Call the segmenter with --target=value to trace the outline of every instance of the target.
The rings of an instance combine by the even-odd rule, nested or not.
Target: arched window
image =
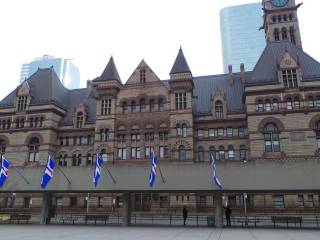
[[[276,28],[274,30],[274,37],[275,41],[279,41],[280,39],[280,35],[279,30],[280,29]]]
[[[100,129],[100,141],[108,141],[109,139],[109,129]]]
[[[160,97],[158,104],[159,111],[164,111],[164,100],[161,98]]]
[[[137,102],[133,101],[131,103],[131,111],[132,113],[136,112],[136,103]]]
[[[146,106],[145,99],[141,99],[140,102],[140,112],[145,112],[146,108]]]
[[[0,163],[2,160],[2,156],[6,155],[5,154],[6,148],[6,142],[2,139],[0,139]]]
[[[273,99],[272,102],[272,109],[275,111],[277,111],[279,107],[278,99]]]
[[[296,40],[295,42],[295,31],[293,26],[291,26],[289,30],[290,37],[290,41],[295,44]]]
[[[269,123],[265,126],[264,131],[265,148],[265,152],[280,152],[280,145],[279,132],[277,127],[273,123]]]
[[[107,149],[102,149],[100,153],[103,160],[105,163],[108,159],[108,156],[106,150]]]
[[[265,105],[265,110],[269,112],[271,111],[271,103],[270,99],[267,99]]]
[[[31,162],[37,162],[39,159],[39,152],[40,142],[38,138],[37,137],[33,137],[29,142],[29,147],[28,145],[29,151],[29,156],[28,161]]]
[[[229,145],[228,148],[228,160],[235,160],[235,151],[233,146],[231,145]]]
[[[84,119],[83,112],[79,112],[77,113],[76,122],[76,128],[81,128],[83,127],[83,123]]]
[[[150,112],[153,112],[155,109],[155,103],[154,99],[151,99],[149,105]]]
[[[177,124],[176,127],[176,132],[177,136],[182,136],[182,131],[181,124]]]
[[[314,107],[314,100],[313,96],[308,96],[308,106],[312,108]]]
[[[264,111],[264,107],[263,100],[259,99],[258,102],[257,111],[259,112],[263,112]]]
[[[317,148],[320,149],[320,121],[318,121],[315,126],[316,135],[317,143]]]
[[[272,19],[273,23],[275,23],[277,19],[276,20],[276,16],[273,16]]]
[[[187,124],[182,124],[182,137],[187,137]]]
[[[123,113],[127,113],[128,111],[128,106],[127,102],[123,102],[122,107],[122,111]]]
[[[287,30],[284,26],[284,28],[282,28],[282,40],[288,40],[288,35]]]
[[[292,98],[291,99],[290,97],[286,99],[287,110],[292,110],[293,109],[293,105]]]
[[[93,155],[89,152],[88,154],[87,152],[86,161],[86,165],[89,166],[93,165],[93,161],[94,155]]]
[[[299,109],[300,107],[300,101],[299,97],[294,97],[294,107],[295,109]]]
[[[246,146],[244,145],[240,145],[240,159],[241,161],[245,161],[247,158],[247,153]]]
[[[185,146],[181,145],[182,146],[179,146],[178,152],[179,156],[178,156],[180,161],[184,161],[187,160],[187,156]]]
[[[288,20],[288,16],[286,15],[284,15],[283,18],[284,21],[287,21]]]
[[[216,118],[219,119],[223,119],[223,105],[221,101],[216,101],[215,106],[215,110]]]
[[[67,166],[67,154],[62,153],[59,155],[59,159],[58,164],[60,166]]]
[[[278,15],[278,21],[281,22],[282,20],[282,16],[280,15]]]
[[[204,147],[200,146],[198,148],[198,162],[203,162],[204,160]]]
[[[225,160],[225,151],[224,146],[220,146],[219,149],[219,160]]]

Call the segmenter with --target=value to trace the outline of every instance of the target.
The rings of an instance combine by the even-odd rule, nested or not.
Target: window
[[[6,144],[4,140],[2,139],[0,139],[0,163],[2,159],[2,156],[6,155],[5,154],[6,148]]]
[[[66,140],[66,146],[69,146],[69,137],[67,135]]]
[[[289,31],[290,37],[290,41],[295,44],[296,40],[295,42],[295,31],[293,26],[291,26]]]
[[[87,143],[88,145],[92,144],[92,138],[89,134],[87,137]]]
[[[186,109],[187,107],[187,97],[186,93],[176,93],[175,96],[176,110]]]
[[[319,120],[316,124],[315,130],[316,132],[316,138],[317,144],[317,148],[320,149],[320,122]]]
[[[71,197],[70,198],[70,207],[74,207],[73,208],[77,206],[77,197],[73,196]]]
[[[140,71],[140,83],[144,84],[145,82],[146,84],[146,69],[145,68],[141,68]]]
[[[17,111],[22,112],[20,111],[25,111],[27,106],[27,98],[29,97],[25,96],[19,96],[18,99],[17,107]]]
[[[168,208],[169,206],[169,200],[168,196],[160,196],[160,208]]]
[[[16,128],[24,128],[24,118],[17,118],[16,121]]]
[[[259,112],[263,112],[264,111],[264,107],[263,100],[259,99],[261,100],[258,100],[258,104],[257,111]]]
[[[272,123],[270,123],[265,126],[264,130],[265,148],[265,152],[280,152],[280,144],[278,128]]]
[[[154,141],[154,133],[152,132],[149,132],[145,133],[145,141]]]
[[[135,142],[136,141],[140,141],[140,134],[138,133],[135,133],[131,134],[131,141]]]
[[[282,40],[288,40],[288,35],[287,30],[284,26],[284,28],[282,28]]]
[[[272,20],[274,24],[276,21],[276,16],[272,16]]]
[[[304,207],[305,203],[304,205],[304,195],[303,194],[299,194],[298,196],[298,200],[297,203],[298,207]]]
[[[233,128],[227,128],[227,137],[233,137]]]
[[[40,142],[38,138],[37,137],[33,137],[29,142],[29,156],[28,161],[31,162],[38,162],[39,158],[39,152]]]
[[[320,108],[320,96],[316,96],[315,106],[318,108]]]
[[[102,208],[103,207],[102,203],[103,201],[103,197],[102,196],[98,196],[98,205],[97,203],[98,207],[98,208]]]
[[[278,21],[281,22],[282,20],[282,16],[280,15],[278,15]]]
[[[216,153],[215,146],[211,146],[210,145],[209,150],[210,157],[209,158],[211,162],[211,156],[213,156],[216,160]]]
[[[168,158],[169,156],[169,147],[167,146],[160,146],[159,149],[160,154],[160,158]]]
[[[204,147],[200,146],[198,148],[198,156],[197,157],[199,162],[204,162]]]
[[[140,159],[140,148],[138,147],[134,147],[132,148],[131,149],[131,158],[134,159]]]
[[[43,127],[44,119],[44,117],[40,117],[40,122],[39,126],[42,127]]]
[[[187,125],[186,124],[182,124],[182,137],[187,137]]]
[[[296,88],[298,87],[297,74],[296,69],[285,69],[287,70],[282,70],[283,83],[284,83],[285,88]]]
[[[272,109],[273,111],[277,111],[279,107],[278,99],[275,99],[275,97],[272,101]]]
[[[84,117],[82,112],[78,112],[77,114],[76,123],[76,128],[82,128],[83,126]]]
[[[223,128],[219,128],[217,132],[218,137],[224,137],[224,129]]]
[[[73,154],[72,159],[72,166],[80,166],[81,164],[82,157],[81,154]]]
[[[179,159],[180,161],[184,161],[187,160],[187,156],[185,146],[181,145],[181,147],[180,145],[178,151],[179,155]]]
[[[100,141],[108,141],[109,139],[109,129],[100,129]]]
[[[293,105],[295,109],[299,109],[300,107],[300,101],[299,97],[295,97],[294,100]]]
[[[209,129],[208,131],[208,135],[209,137],[213,137],[217,136],[217,130],[215,129]]]
[[[136,112],[136,103],[137,102],[133,101],[131,103],[131,111],[132,113]]]
[[[76,145],[77,143],[77,136],[74,136],[73,139],[73,145]]]
[[[122,111],[123,113],[127,113],[128,111],[128,106],[127,102],[123,102],[122,107]]]
[[[244,137],[245,135],[245,129],[241,127],[242,128],[238,128],[238,136],[240,137]]]
[[[127,154],[126,155],[127,151],[126,148],[118,148],[117,154],[117,158],[120,160],[126,160],[126,156]]]
[[[164,101],[161,97],[158,102],[158,107],[159,111],[162,111],[160,112],[164,111]]]
[[[146,146],[145,149],[145,158],[147,159],[151,158],[151,154],[154,150],[153,147],[149,146]]]
[[[159,134],[159,140],[168,140],[168,131],[160,131]]]
[[[29,197],[24,197],[23,206],[25,208],[30,208],[31,198]]]
[[[282,195],[274,195],[273,198],[273,207],[276,208],[283,208],[285,207],[284,202],[284,196]]]
[[[217,119],[223,119],[223,105],[221,101],[216,101],[215,106],[215,114]]]
[[[291,98],[287,98],[286,100],[287,110],[292,110],[293,108],[293,103]]]
[[[155,101],[152,99],[151,98],[149,105],[150,112],[153,112],[155,109]]]
[[[34,119],[31,117],[29,121],[29,127],[33,128],[31,127],[33,127],[33,123]]]
[[[289,16],[285,15],[283,17],[284,21],[287,21],[288,17]]]
[[[270,99],[267,99],[265,105],[265,111],[270,112],[271,110],[271,103]]]
[[[314,208],[315,206],[314,199],[314,195],[310,194],[308,196],[308,207]]]
[[[280,39],[280,35],[279,30],[277,27],[274,31],[274,37],[275,41],[279,41]]]
[[[140,112],[145,112],[146,108],[146,106],[145,99],[141,99],[140,102]]]
[[[294,19],[293,18],[292,14],[289,14],[289,19],[290,21]]]
[[[125,142],[126,140],[126,134],[117,134],[117,141],[120,142]]]
[[[308,99],[308,107],[309,107],[313,108],[314,106],[314,100],[313,96],[309,96]]]
[[[94,155],[90,154],[92,153],[87,153],[86,161],[86,165],[89,166],[93,165],[94,159]]]
[[[247,153],[246,146],[244,145],[240,145],[240,160],[243,161],[247,160]]]
[[[106,100],[102,100],[101,103],[101,115],[110,115],[111,113],[111,99],[104,99]]]
[[[104,162],[107,162],[108,160],[108,155],[106,149],[102,149],[100,152],[100,154]]]
[[[205,131],[201,129],[199,129],[198,128],[197,133],[198,138],[202,138],[205,137]]]
[[[219,155],[219,160],[225,160],[225,151],[224,146],[220,146],[219,149],[219,154],[218,157]]]
[[[34,127],[38,127],[39,123],[39,118],[37,117],[35,117],[34,122]]]
[[[60,154],[59,159],[58,165],[61,166],[67,166],[67,155],[65,154]]]
[[[231,145],[229,145],[228,148],[228,160],[235,160],[235,151],[233,146]]]
[[[200,196],[196,196],[196,202],[199,207],[205,207],[207,202],[207,200],[206,196],[202,196],[204,195]]]

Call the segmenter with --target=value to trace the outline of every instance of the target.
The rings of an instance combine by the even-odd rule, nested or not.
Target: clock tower
[[[297,13],[298,8],[303,4],[301,3],[296,6],[295,0],[262,0],[264,15],[264,20],[263,25],[261,29],[265,29],[265,36],[267,42],[280,41],[291,41],[295,45],[300,48],[302,48],[302,44]]]

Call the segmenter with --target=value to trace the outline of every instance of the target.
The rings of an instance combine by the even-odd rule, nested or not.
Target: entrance
[[[151,211],[151,194],[140,193],[136,193],[138,194],[135,194],[135,201],[134,205],[135,207],[135,211]]]

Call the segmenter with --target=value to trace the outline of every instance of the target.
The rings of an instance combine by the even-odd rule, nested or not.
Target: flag
[[[211,154],[211,160],[213,179],[215,183],[219,188],[221,191],[222,189],[222,185],[218,178],[217,173],[216,175],[216,171],[215,160],[213,155],[211,152],[210,156]]]
[[[150,187],[153,187],[154,184],[156,179],[157,163],[157,158],[154,152],[152,152],[151,165],[151,170],[149,178],[149,183]]]
[[[94,186],[96,187],[99,181],[99,180],[101,173],[101,169],[103,162],[103,160],[100,154],[97,153],[96,156],[96,163],[94,168],[93,179]]]
[[[2,159],[0,171],[0,188],[3,187],[3,186],[6,181],[8,177],[8,173],[10,165],[10,162],[3,157],[5,156],[2,156]]]
[[[46,188],[49,182],[53,177],[54,172],[55,162],[53,158],[49,155],[45,170],[42,177],[41,186],[44,190]]]

